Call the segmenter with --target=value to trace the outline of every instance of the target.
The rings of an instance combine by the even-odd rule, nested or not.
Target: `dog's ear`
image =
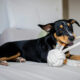
[[[72,24],[75,23],[80,27],[80,25],[77,21],[73,19],[69,19],[68,22]]]
[[[44,30],[48,32],[53,28],[53,24],[49,24],[43,25],[39,24],[38,26]]]

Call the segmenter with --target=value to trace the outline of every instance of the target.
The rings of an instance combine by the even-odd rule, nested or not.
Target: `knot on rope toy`
[[[49,66],[62,66],[65,59],[65,55],[62,51],[57,49],[52,49],[54,50],[49,51],[47,58],[47,62]]]

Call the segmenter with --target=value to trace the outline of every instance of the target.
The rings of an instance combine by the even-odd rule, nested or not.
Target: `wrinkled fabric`
[[[17,63],[13,62],[9,63],[9,66],[1,66],[0,64],[0,80],[80,80],[80,67],[67,66],[67,65],[60,67],[51,67],[47,65],[49,64],[43,63],[29,62],[28,61],[24,63]]]

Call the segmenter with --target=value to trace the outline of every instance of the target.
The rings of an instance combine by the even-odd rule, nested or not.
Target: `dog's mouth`
[[[68,36],[57,36],[55,32],[54,37],[56,38],[57,42],[64,46],[68,45],[69,46],[73,45],[73,41],[70,41]]]
[[[62,45],[67,46],[65,45],[69,46],[72,46],[73,44],[73,42],[65,42],[58,40],[58,42]]]
[[[58,41],[61,45],[66,46],[67,45],[68,46],[72,46],[73,44],[73,42],[65,42],[58,40]]]

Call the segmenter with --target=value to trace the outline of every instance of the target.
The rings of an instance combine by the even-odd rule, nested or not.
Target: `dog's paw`
[[[16,62],[26,62],[26,59],[22,58],[23,57],[18,57],[17,59],[16,57]]]
[[[6,61],[0,61],[0,65],[8,66],[8,62]]]
[[[68,59],[67,61],[67,65],[72,66],[80,67],[80,61],[76,60],[72,60]]]

